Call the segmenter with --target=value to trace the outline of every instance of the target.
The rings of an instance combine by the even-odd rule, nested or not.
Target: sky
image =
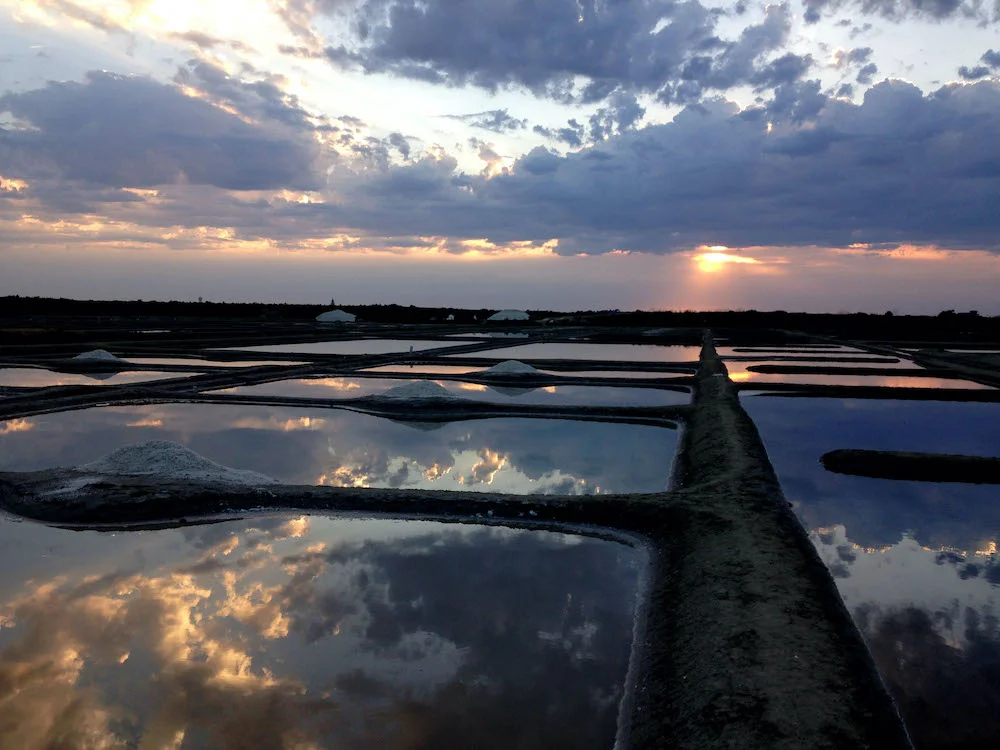
[[[84,298],[400,304],[535,309],[733,309],[934,313],[944,309],[1000,313],[1000,0],[792,0],[778,4],[692,0],[0,0],[0,293]]]

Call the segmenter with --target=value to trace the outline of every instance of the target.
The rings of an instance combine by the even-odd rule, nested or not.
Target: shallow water
[[[272,516],[183,529],[119,533],[73,532],[0,518],[0,623],[0,672],[4,677],[0,746],[14,748],[73,747],[308,748],[531,747],[609,748],[612,744],[631,642],[637,584],[645,554],[627,545],[577,536],[466,525],[300,516]]]
[[[626,378],[651,379],[673,378],[685,376],[689,373],[640,371],[630,370],[622,370],[564,371],[546,369],[540,371],[546,374],[568,377]],[[694,367],[690,372],[694,373]]]
[[[691,396],[687,393],[645,388],[574,386],[548,386],[540,388],[527,388],[505,385],[490,386],[467,382],[440,380],[434,382],[446,389],[449,395],[470,400],[497,403],[560,406],[654,406],[688,404]],[[269,395],[293,397],[331,399],[356,398],[382,394],[389,390],[415,381],[385,378],[349,377],[320,378],[285,380],[227,389],[223,392],[244,395]]]
[[[0,368],[0,386],[33,387],[42,387],[64,385],[116,385],[152,381],[173,378],[181,378],[200,373],[189,373],[146,371],[117,372],[65,373],[33,368]]]
[[[840,345],[820,346],[806,346],[763,346],[759,347],[741,346],[717,346],[716,350],[719,355],[725,357],[785,355],[796,356],[833,356],[838,357],[863,356],[867,357],[878,356],[857,348]]]
[[[209,360],[198,358],[163,357],[131,357],[127,361],[137,364],[150,365],[189,365],[201,367],[241,367],[272,366],[277,365],[284,366],[308,364],[308,362],[298,362],[275,360],[237,361],[215,360]]]
[[[455,374],[460,375],[483,371],[483,366],[461,366],[440,364],[417,365],[397,364],[364,369],[358,372],[373,373],[379,372],[436,375]],[[559,371],[548,369],[540,369],[543,374],[571,377],[598,377],[653,378],[665,378],[676,377],[677,373],[663,372],[637,371],[632,370],[624,371],[605,370],[589,371]]]
[[[843,368],[866,368],[890,370],[895,369],[926,369],[904,358],[894,362],[888,359],[880,359],[876,361],[866,361],[862,358],[848,358],[820,359],[814,356],[792,357],[783,357],[779,359],[766,359],[753,357],[748,355],[723,358],[728,370],[742,371],[751,366],[768,365],[797,366]]]
[[[758,384],[775,383],[857,386],[874,386],[901,388],[930,388],[983,390],[991,387],[973,381],[951,378],[933,378],[916,376],[809,374],[804,373],[786,374],[763,373],[751,371],[747,368],[761,364],[794,364],[785,362],[760,363],[726,361],[725,365],[733,382]]]
[[[484,368],[477,366],[465,366],[432,364],[426,365],[394,364],[364,369],[358,372],[373,373],[385,372],[390,373],[398,373],[427,374],[431,375],[436,374],[465,374],[480,371]]]
[[[529,338],[531,334],[525,333],[489,332],[479,332],[476,333],[447,334],[445,338],[466,339],[478,339],[482,338],[487,339],[495,338],[524,339]]]
[[[356,340],[345,340],[286,344],[271,344],[267,345],[225,348],[219,351],[235,351],[285,353],[323,354],[364,355],[416,351],[422,351],[435,348],[460,345],[452,342],[436,340],[354,339]]]
[[[1000,605],[1000,490],[997,486],[898,481],[849,476],[827,472],[818,461],[825,452],[840,448],[919,451],[996,456],[1000,445],[1000,404],[789,399],[754,396],[740,399],[758,426],[785,492],[835,578],[842,597],[865,636],[919,748],[942,748],[990,745],[1000,733],[1000,685],[995,676],[1000,665],[1000,629],[997,618]]]
[[[87,463],[126,445],[153,440],[173,440],[226,467],[253,470],[291,483],[481,491],[524,494],[538,493],[657,492],[665,489],[678,435],[675,430],[651,426],[538,419],[492,419],[445,423],[401,423],[344,410],[287,408],[237,405],[167,404],[146,406],[93,408],[0,422],[0,470],[25,471]]]
[[[529,344],[462,355],[450,355],[504,360],[513,359],[557,359],[634,362],[697,362],[701,350],[698,346],[613,344],[565,343],[554,342]]]

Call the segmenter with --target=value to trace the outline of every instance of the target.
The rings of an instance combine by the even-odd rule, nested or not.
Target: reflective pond
[[[372,373],[384,372],[389,373],[436,374],[466,374],[483,370],[482,366],[463,366],[440,364],[423,365],[419,364],[393,364],[370,368],[366,368],[359,372]]]
[[[915,376],[811,374],[804,373],[782,374],[753,372],[747,368],[763,363],[726,361],[725,364],[731,380],[738,383],[764,384],[769,383],[790,383],[801,384],[885,387],[904,388],[927,388],[989,390],[989,386],[972,381],[955,378],[939,378]],[[772,362],[767,364],[792,364],[790,363]]]
[[[787,399],[753,395],[741,400],[757,425],[786,494],[834,576],[845,602],[861,629],[920,749],[960,748],[993,744],[1000,733],[1000,621],[1000,555],[1000,490],[997,486],[884,480],[828,473],[818,461],[825,452],[841,448],[918,451],[996,456],[1000,445],[1000,404],[821,399]]]
[[[461,345],[457,343],[437,340],[354,339],[356,340],[345,340],[286,344],[274,344],[240,347],[229,347],[220,351],[234,351],[286,353],[361,355],[378,354],[426,350],[434,348]]]
[[[496,338],[522,339],[529,338],[530,334],[526,333],[506,332],[476,332],[472,333],[448,334],[444,337],[449,338],[465,339]]]
[[[697,362],[702,348],[696,346],[656,345],[565,343],[554,342],[529,344],[461,355],[449,355],[503,360],[512,359],[562,359],[628,362]]]
[[[665,490],[678,432],[654,426],[540,419],[489,419],[447,423],[401,423],[344,410],[289,408],[236,405],[165,404],[157,405],[95,408],[0,422],[0,470],[24,471],[83,464],[126,445],[153,440],[174,441],[224,466],[259,472],[289,483],[466,490],[514,493],[589,494],[600,492],[655,492]]]
[[[65,385],[116,385],[186,377],[201,373],[143,371],[117,372],[64,373],[34,368],[0,368],[0,386],[27,387],[41,387]]]
[[[896,361],[880,358],[875,361],[866,361],[871,357],[821,359],[816,356],[785,357],[770,359],[748,355],[740,355],[735,357],[727,357],[723,359],[728,369],[740,369],[760,365],[771,365],[843,368],[856,368],[860,367],[878,369],[924,369],[919,365],[903,358]]]
[[[716,352],[723,357],[782,356],[833,357],[841,358],[862,357],[876,357],[882,355],[875,355],[860,349],[845,346],[827,347],[778,347],[716,346]]]
[[[657,379],[683,377],[688,373],[623,370],[598,370],[576,371],[565,370],[560,371],[545,369],[540,372],[552,375],[568,377],[626,378],[647,379]],[[694,372],[696,368],[691,368],[690,373]]]
[[[688,393],[648,388],[574,386],[548,386],[537,388],[528,388],[506,385],[491,385],[445,380],[435,380],[450,396],[478,401],[555,406],[647,406],[687,404],[691,401]],[[398,379],[343,376],[275,381],[251,386],[243,386],[217,391],[242,395],[294,397],[329,399],[357,398],[380,394],[408,383],[421,382]]]
[[[27,750],[61,747],[131,747],[241,750],[245,748],[611,748],[630,651],[637,585],[645,560],[643,551],[616,542],[545,532],[423,522],[298,516],[269,516],[197,527],[116,533],[74,532],[0,518],[0,697],[0,747]]]
[[[358,372],[373,373],[383,372],[390,373],[397,373],[439,375],[453,374],[460,375],[483,371],[483,366],[461,366],[441,364],[414,365],[404,364],[394,364],[365,369]],[[543,374],[571,377],[613,377],[636,378],[665,378],[676,377],[676,373],[667,372],[598,370],[594,371],[559,371],[548,369],[539,369]]]
[[[200,358],[160,357],[130,357],[127,361],[132,363],[155,366],[159,365],[163,366],[186,365],[202,367],[244,367],[267,366],[284,366],[308,364],[307,362],[298,362],[274,360],[237,361],[215,360],[208,360]]]

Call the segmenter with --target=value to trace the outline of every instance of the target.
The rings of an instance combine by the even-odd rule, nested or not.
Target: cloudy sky
[[[768,5],[740,0],[0,0],[0,293],[112,298],[245,300],[553,308],[766,309],[933,312],[950,307],[1000,315],[1000,0],[798,0]]]

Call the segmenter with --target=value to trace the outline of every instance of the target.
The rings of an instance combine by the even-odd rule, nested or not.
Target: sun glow
[[[748,264],[755,265],[761,263],[757,259],[730,253],[727,246],[703,246],[698,254],[694,255],[693,259],[700,271],[707,273],[714,273],[731,264]]]

